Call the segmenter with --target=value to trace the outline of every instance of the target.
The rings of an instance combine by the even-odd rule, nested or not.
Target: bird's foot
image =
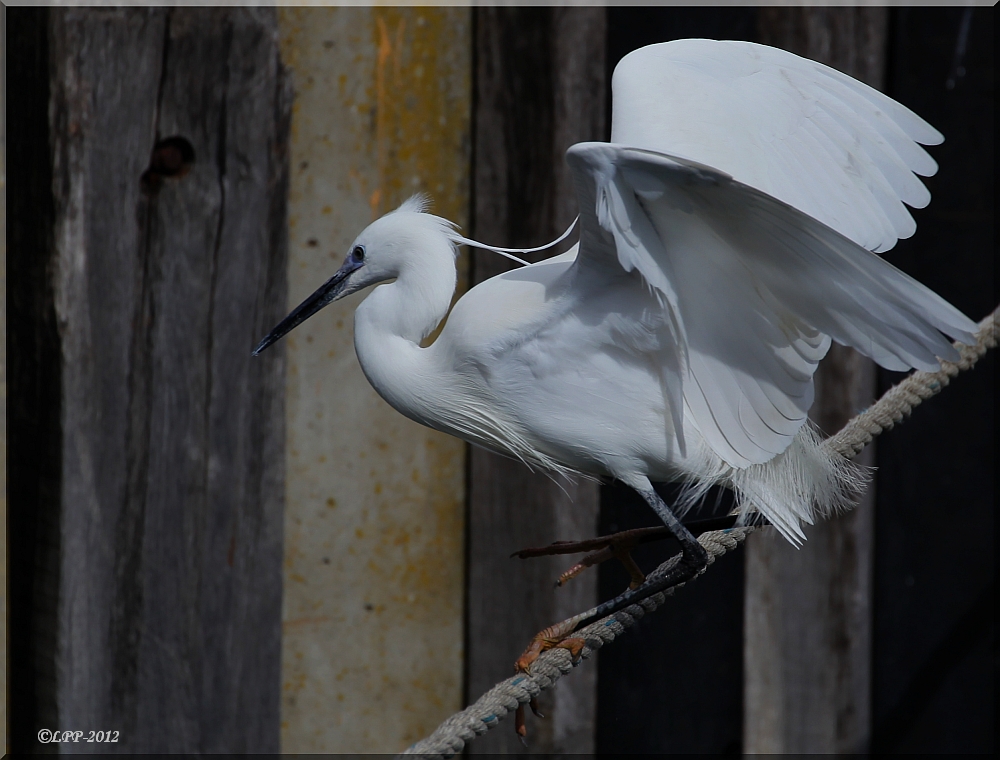
[[[531,666],[543,652],[553,649],[561,648],[569,651],[575,665],[579,659],[586,642],[583,638],[568,637],[576,627],[576,619],[572,618],[548,627],[538,633],[515,663],[515,673],[528,673]],[[527,746],[525,740],[527,733],[525,718],[524,704],[519,704],[515,713],[515,731],[523,744]],[[545,717],[539,712],[537,700],[532,698],[528,703],[533,713],[540,718]]]
[[[578,660],[586,643],[585,639],[569,637],[575,628],[577,620],[572,618],[544,629],[534,636],[530,643],[515,663],[515,672],[520,673],[529,672],[531,666],[543,652],[557,648],[567,649],[571,653],[574,663]]]
[[[606,536],[577,542],[565,541],[558,541],[546,547],[524,549],[512,555],[523,559],[549,555],[591,552],[563,573],[555,583],[560,586],[583,572],[588,568],[612,558],[617,558],[623,565],[631,578],[629,588],[636,589],[645,581],[645,576],[632,557],[630,553],[635,546],[648,542],[671,538],[670,532],[664,527],[652,527],[624,531]]]

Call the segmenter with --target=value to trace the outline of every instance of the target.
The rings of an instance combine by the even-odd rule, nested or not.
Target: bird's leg
[[[698,574],[707,566],[708,560],[707,552],[690,530],[684,526],[654,489],[651,487],[647,490],[639,492],[664,523],[665,527],[681,545],[682,555],[677,583],[683,582]]]
[[[658,494],[651,488],[639,492],[661,519],[670,535],[680,543],[682,551],[666,562],[652,575],[635,588],[631,587],[619,596],[584,613],[547,628],[535,636],[528,647],[515,663],[515,669],[519,672],[526,672],[542,652],[554,648],[568,648],[573,654],[575,660],[585,643],[583,639],[568,637],[581,623],[599,619],[665,590],[687,581],[699,574],[708,564],[708,554],[692,533],[676,517]]]
[[[548,546],[520,550],[510,556],[523,559],[555,555],[579,553],[595,549],[559,576],[556,585],[561,586],[590,567],[616,557],[623,565],[631,578],[629,589],[636,589],[645,581],[645,576],[632,557],[630,551],[636,546],[651,542],[674,538],[673,533],[664,526],[628,530],[582,541],[557,541]],[[707,531],[733,528],[737,519],[736,514],[721,517],[699,520],[683,524],[695,536]]]

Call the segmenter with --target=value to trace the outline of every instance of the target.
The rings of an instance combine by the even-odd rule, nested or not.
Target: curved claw
[[[530,708],[535,716],[543,720],[545,716],[540,712],[539,706],[536,698],[532,698],[528,703]]]
[[[523,745],[527,748],[527,744],[525,739],[527,731],[526,732],[524,705],[523,703],[519,703],[515,713],[515,731]]]
[[[526,736],[527,732],[525,718],[524,703],[519,703],[515,713],[515,731],[523,745],[527,748]],[[528,704],[534,715],[539,718],[544,718],[544,715],[540,712],[537,699],[533,697],[529,700]]]

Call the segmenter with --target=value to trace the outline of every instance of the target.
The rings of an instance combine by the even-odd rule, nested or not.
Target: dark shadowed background
[[[995,630],[994,625],[994,413],[995,357],[991,355],[897,429],[878,438],[874,554],[871,749],[883,752],[992,752],[994,741]],[[994,103],[993,8],[892,9],[888,10],[885,91],[937,127],[947,140],[930,150],[941,170],[926,181],[933,199],[928,209],[914,211],[918,233],[889,252],[887,258],[978,321],[996,305],[993,228],[994,191],[993,114]],[[728,556],[699,582],[637,625],[636,641],[602,650],[599,664],[597,751],[739,753],[742,747],[743,605],[743,553]],[[765,23],[754,9],[621,8],[608,10],[608,69],[628,51],[652,42],[689,37],[759,40]],[[623,487],[606,486],[601,493],[601,531],[651,524],[646,508]],[[610,565],[602,570],[600,595],[606,598],[622,587],[624,574]],[[879,370],[879,394],[903,376]]]

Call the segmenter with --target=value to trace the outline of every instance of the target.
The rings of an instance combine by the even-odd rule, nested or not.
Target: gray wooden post
[[[598,8],[477,8],[476,13],[473,196],[473,231],[479,240],[498,245],[525,247],[554,239],[576,215],[575,200],[562,154],[574,142],[605,138],[605,11]],[[600,492],[594,482],[558,483],[541,474],[532,474],[519,463],[472,447],[470,456],[467,693],[472,700],[512,672],[514,660],[538,630],[595,603],[597,575],[595,570],[556,590],[552,584],[573,558],[513,560],[507,556],[516,549],[596,535]],[[541,700],[546,720],[529,719],[529,743],[533,752],[592,753],[596,710],[596,664],[591,662]],[[472,753],[525,753],[507,724],[470,745]],[[474,280],[478,282],[508,269],[504,259],[488,252],[474,253]]]
[[[39,750],[34,734],[41,728],[113,731],[117,743],[60,745],[61,752],[274,752],[278,751],[284,421],[282,352],[251,360],[252,346],[285,310],[287,147],[290,101],[278,53],[276,17],[271,9],[19,9],[8,17],[12,36],[26,32],[43,51],[19,63],[11,96],[44,100],[10,148],[34,155],[34,163],[11,165],[10,182],[26,195],[11,236],[31,244],[11,251],[10,270],[24,289],[11,310],[11,403],[25,402],[11,418],[11,437],[26,442],[11,469],[11,514],[32,545],[11,554],[11,715],[13,750]]]
[[[806,530],[808,542],[799,550],[771,533],[751,536],[747,546],[745,616],[744,753],[847,753],[868,751],[871,732],[871,663],[874,482],[854,511]],[[886,8],[765,8],[758,11],[759,41],[826,63],[876,87],[883,86],[887,32]],[[810,416],[828,435],[837,431],[852,415],[869,405],[875,394],[875,365],[849,349],[834,345],[817,372],[817,394]],[[872,445],[858,459],[869,466],[875,460]]]

